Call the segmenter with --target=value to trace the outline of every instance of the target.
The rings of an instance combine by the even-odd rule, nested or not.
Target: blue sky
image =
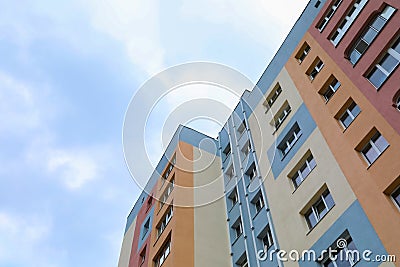
[[[125,166],[121,139],[124,115],[132,95],[151,76],[170,66],[191,61],[210,61],[225,64],[238,70],[255,82],[261,74],[306,4],[307,0],[254,0],[250,1],[206,0],[201,1],[183,0],[160,1],[150,0],[126,0],[12,1],[0,1],[0,180],[0,267],[35,266],[45,267],[52,266],[116,266],[123,235],[125,219],[140,192]],[[162,150],[162,143],[150,144],[151,159],[158,159]]]

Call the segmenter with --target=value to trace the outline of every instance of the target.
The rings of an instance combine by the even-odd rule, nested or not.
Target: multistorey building
[[[311,0],[252,91],[245,91],[236,107],[215,140],[182,126],[177,130],[184,135],[176,134],[148,184],[146,191],[156,195],[165,180],[175,179],[189,188],[187,192],[171,189],[171,203],[166,196],[153,202],[144,192],[129,216],[118,266],[334,266],[400,266],[397,262],[381,262],[378,256],[393,255],[400,259],[400,74],[398,67],[400,59],[400,2],[396,0]],[[169,166],[183,158],[192,158],[197,153],[204,153],[210,157],[208,167],[192,174]],[[316,258],[284,261],[277,251],[294,252],[315,251]],[[351,255],[342,259],[336,256],[352,250],[367,252],[368,259]],[[170,205],[181,194],[194,205],[185,207]],[[216,199],[207,205],[196,205],[208,194],[214,195]],[[210,147],[198,148],[203,138],[218,147],[217,152]],[[195,187],[209,182],[217,181],[209,192]],[[178,149],[191,156],[183,157],[176,153],[178,144],[186,149]],[[330,248],[338,251],[332,255],[320,253]],[[342,248],[339,241],[343,241],[348,245]]]

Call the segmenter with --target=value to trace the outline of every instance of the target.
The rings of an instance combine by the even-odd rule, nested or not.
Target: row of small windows
[[[383,10],[372,18],[366,27],[362,31],[360,35],[353,43],[351,49],[346,53],[351,64],[355,65],[366,51],[371,44],[376,38],[393,15],[397,9],[389,5],[386,5]],[[400,63],[400,53],[399,36],[393,44],[385,53],[376,65],[365,76],[378,90]],[[356,0],[353,5],[330,38],[331,42],[336,46],[349,28],[368,1],[366,0]],[[334,2],[324,18],[317,24],[317,28],[322,32],[325,27],[341,3],[341,0],[338,0]],[[308,44],[305,43],[296,57],[301,62],[302,62],[311,49]],[[310,79],[314,79],[314,77],[318,72],[318,68],[309,73]]]

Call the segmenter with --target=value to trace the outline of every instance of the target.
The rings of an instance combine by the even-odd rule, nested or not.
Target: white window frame
[[[306,43],[305,42],[306,46],[305,45],[304,49],[302,49],[301,53],[297,58],[298,62],[301,63],[302,63],[310,52],[311,51],[311,47]]]
[[[236,204],[238,201],[238,194],[236,186],[233,191],[231,193],[228,198],[230,199],[231,203],[231,208],[233,208]]]
[[[234,231],[235,235],[235,240],[237,240],[243,233],[242,221],[240,217],[239,217],[236,223],[232,227]]]
[[[355,119],[361,112],[361,108],[357,105],[357,103],[353,101],[346,109],[338,119],[344,129],[347,129]],[[346,115],[347,114],[351,119],[351,121],[348,126],[345,125],[342,119],[344,118],[342,117]],[[357,107],[359,108],[359,113],[355,115],[352,112],[356,106]],[[353,106],[352,110],[350,110],[351,106]]]
[[[311,172],[317,165],[313,155],[311,153],[305,160],[305,162],[300,166],[291,179],[294,185],[295,189],[297,189],[301,184],[308,176]],[[303,177],[301,170],[304,166],[305,164],[307,169],[308,168],[309,171],[307,175]],[[301,181],[298,185],[296,185],[295,178],[296,178],[299,177]],[[310,163],[313,159],[315,163],[315,164],[312,168]],[[311,159],[311,160],[308,159],[312,158]]]
[[[322,261],[322,266],[325,266],[329,260],[333,265],[334,267],[338,267],[337,262],[336,264],[337,256],[343,250],[344,255],[349,255],[348,258],[348,260],[351,266],[353,266],[359,261],[357,261],[353,258],[349,256],[354,254],[350,253],[349,254],[348,244],[350,243],[349,240],[350,238],[352,243],[353,242],[354,247],[355,247],[353,238],[349,235],[341,238],[346,240],[346,246],[340,249],[336,248],[337,252],[335,255],[336,256],[336,260],[335,258],[329,258],[329,254],[327,258]],[[337,242],[336,240],[335,245]]]
[[[319,60],[315,65],[309,74],[309,76],[308,74],[310,80],[313,81],[321,71],[322,70],[324,66],[324,62],[323,61],[319,59]]]
[[[229,181],[233,179],[235,176],[234,167],[233,169],[233,164],[232,164],[227,168],[226,173],[227,177],[228,175]]]
[[[361,151],[361,153],[364,158],[369,165],[372,165],[381,155],[390,145],[389,143],[379,131],[377,131],[368,141],[363,147]],[[381,151],[380,151],[378,147],[376,146],[374,141],[371,140],[378,135],[381,136],[385,141],[387,144],[385,148]],[[371,145],[371,149],[375,149],[373,150],[377,153],[377,157],[371,163],[369,160],[366,156],[366,152],[364,152],[368,145]],[[377,140],[379,138],[378,136]]]
[[[331,81],[326,89],[322,95],[327,103],[339,89],[341,85],[340,81],[333,76],[333,80]],[[333,84],[338,84],[337,88],[335,90],[335,86],[333,86]],[[328,98],[328,92],[332,92],[332,93]]]
[[[313,226],[312,227],[308,221],[308,220],[307,216],[305,216],[307,224],[308,225],[310,230],[314,228],[318,223],[318,222],[322,220],[325,216],[332,208],[335,204],[334,200],[333,203],[332,207],[328,207],[327,203],[325,199],[324,194],[326,192],[328,192],[329,196],[330,194],[333,201],[332,195],[328,189],[326,189],[311,206],[306,212],[305,215],[306,215],[311,211],[316,221],[315,225]],[[317,210],[316,206],[320,203],[321,199],[325,207],[324,210],[325,211],[326,209],[326,212],[321,216],[322,215],[318,213]]]
[[[317,29],[321,32],[323,31],[331,19],[342,2],[342,0],[336,0],[335,3],[333,3],[329,10],[326,14],[324,18],[322,20],[321,19],[317,25]]]
[[[173,215],[173,207],[172,204],[166,213],[161,221],[161,222],[157,228],[157,238],[161,236],[161,235],[164,231],[166,228],[168,224],[171,220]]]
[[[340,22],[333,33],[329,39],[335,47],[337,46],[346,33],[360,13],[365,6],[368,1],[369,0],[356,0],[344,19],[340,21]],[[332,39],[336,32],[338,33],[335,39]],[[349,16],[350,11],[352,10],[354,9],[353,13]],[[343,25],[343,27],[339,29],[340,25]],[[356,2],[359,1],[359,3]]]
[[[284,150],[281,150],[283,156],[287,155],[288,153],[294,145],[298,140],[302,134],[302,132],[299,126],[293,130],[290,134],[290,135],[285,142],[285,146]],[[291,137],[294,136],[294,138],[292,142],[289,142],[290,137]],[[298,132],[295,131],[298,129]]]
[[[254,205],[256,213],[260,212],[265,206],[265,203],[262,195],[261,192],[254,203]]]
[[[387,5],[383,11],[371,21],[363,31],[362,35],[360,36],[348,54],[350,63],[354,65],[358,62],[369,47],[373,41],[374,41],[390,19],[393,15],[396,10],[395,8],[389,5]],[[376,32],[376,34],[369,42],[364,38],[366,33],[370,30],[370,29]],[[380,29],[377,29],[373,27],[373,23],[379,18],[384,22]],[[365,49],[362,53],[356,49],[361,42],[363,42],[367,45]],[[353,52],[357,53],[359,55],[357,59],[352,60],[351,56]],[[386,11],[389,10],[388,17],[384,17]]]
[[[170,253],[171,243],[171,241],[169,241],[163,246],[162,251],[157,257],[156,260],[156,267],[160,267],[163,264]]]
[[[241,160],[244,161],[246,159],[249,154],[251,150],[251,144],[249,140],[245,143],[245,144],[241,150],[243,159]]]
[[[282,92],[282,89],[279,83],[278,83],[270,94],[266,99],[265,105],[268,111],[269,108],[270,109],[277,99]]]
[[[400,63],[400,53],[399,53],[395,50],[392,47],[396,44],[400,38],[400,35],[393,44],[387,51],[380,61],[374,66],[376,67],[372,69],[368,75],[367,78],[370,82],[375,88],[379,89],[383,84],[390,76],[399,65]],[[388,54],[397,60],[397,65],[393,68],[394,69],[390,72],[385,69],[380,65],[386,54]],[[372,83],[372,82],[370,79],[375,68],[379,69],[385,76],[385,78],[381,85],[378,86]]]
[[[257,173],[256,167],[254,166],[249,170],[248,174],[247,174],[249,178],[250,183],[251,182],[256,178],[258,174]]]
[[[394,196],[395,192],[396,194],[398,190],[399,191],[398,193],[400,194],[400,186],[398,186],[390,195],[390,197],[394,204],[399,210],[400,212],[400,202],[397,202]]]
[[[395,102],[396,108],[399,112],[400,110],[400,96],[398,96],[396,100],[396,104]]]
[[[286,107],[284,108],[274,121],[275,127],[275,131],[279,129],[279,128],[288,116],[290,114],[291,110],[291,106],[287,103]]]
[[[267,229],[264,236],[261,239],[261,241],[265,249],[265,251],[267,250],[274,245],[274,242],[271,229],[269,223],[266,228],[267,228]],[[266,245],[264,241],[265,237],[267,241],[267,243]]]
[[[239,126],[237,130],[238,130],[239,134],[239,138],[245,133],[246,129],[246,123],[244,119]]]

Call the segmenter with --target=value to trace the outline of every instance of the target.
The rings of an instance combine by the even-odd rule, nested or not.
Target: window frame
[[[168,257],[171,251],[171,240],[169,239],[162,247],[158,253],[155,259],[155,267],[159,267],[163,265],[165,261]]]
[[[400,212],[400,199],[398,202],[397,200],[395,196],[394,196],[396,193],[398,198],[400,195],[400,185],[397,187],[396,187],[390,195],[390,197],[394,204],[398,209]]]
[[[290,151],[294,146],[298,140],[299,140],[302,135],[302,131],[297,122],[293,125],[293,126],[291,130],[288,132],[284,138],[277,147],[281,152],[283,157],[284,158]],[[290,143],[289,140],[293,137],[294,137],[292,141]],[[282,147],[283,145],[281,144],[284,144],[284,147]]]
[[[278,82],[274,87],[271,92],[266,98],[264,105],[268,111],[271,108],[278,98],[279,96],[282,92],[282,88]]]
[[[335,202],[333,198],[331,193],[328,188],[326,188],[311,205],[306,211],[304,214],[305,219],[310,231],[315,228],[318,223],[322,220],[335,205]],[[332,200],[332,206],[328,206],[327,201],[326,201],[328,194]],[[318,211],[318,207],[321,203],[324,205],[324,209],[320,212]],[[312,215],[315,221],[315,224],[313,225],[309,218]]]
[[[366,77],[369,82],[378,90],[382,87],[383,84],[388,80],[392,73],[394,73],[400,64],[400,51],[396,51],[396,50],[392,48],[395,47],[400,46],[400,35],[398,35],[392,43],[392,44],[385,52],[381,57],[379,61],[375,64],[367,74]],[[389,57],[389,56],[393,57],[397,62],[397,63],[390,72],[385,69],[382,65],[383,64],[385,59]],[[384,76],[384,77],[383,81],[379,84],[375,84],[373,83],[375,82],[371,81],[371,78],[375,72],[376,71],[380,71]]]
[[[309,155],[305,158],[303,163],[297,168],[295,172],[290,178],[296,190],[304,181],[316,167],[317,165],[316,161],[312,153],[310,151],[310,155]],[[301,171],[303,168],[304,167],[308,169],[308,171],[307,175],[304,176],[302,171]],[[295,182],[297,177],[301,178],[300,179],[300,183],[298,184]],[[311,162],[314,162],[314,164],[311,164]],[[303,160],[299,161],[302,162]]]
[[[383,154],[390,145],[389,143],[380,132],[376,130],[376,132],[371,136],[363,146],[360,152],[363,157],[370,167],[382,154]],[[375,143],[379,138],[381,136],[386,143],[385,148],[382,149],[382,151],[377,147]],[[370,149],[374,149],[374,151],[377,155],[373,160],[371,162],[365,154],[370,151]],[[371,148],[366,152],[364,152],[368,146],[371,146]],[[375,139],[375,141],[372,141],[372,139]]]
[[[346,11],[346,15],[341,19],[329,36],[329,41],[336,47],[337,47],[358,16],[362,11],[368,2],[368,0],[355,0],[350,8]],[[338,36],[338,40],[332,40],[337,38]]]
[[[361,112],[362,111],[359,105],[353,100],[352,101],[341,114],[338,119],[339,122],[344,129],[347,129],[352,124],[355,119]],[[351,118],[351,120],[348,124],[347,127],[345,124],[342,119],[346,115]],[[353,112],[356,107],[358,107],[358,111],[359,110],[357,114],[353,114]],[[350,110],[351,106],[353,108]]]
[[[361,35],[359,36],[350,50],[347,54],[349,62],[354,66],[361,58],[365,54],[368,49],[384,28],[388,22],[393,16],[397,9],[387,4],[384,9],[369,22],[362,31]],[[363,42],[365,47],[364,47],[362,52],[358,50],[358,46]],[[379,25],[380,29],[373,25],[379,20],[383,22]],[[383,16],[387,10],[387,9],[391,9],[387,18]],[[370,34],[372,30],[375,33],[371,36],[369,36],[370,40],[366,39],[367,34],[371,35]],[[357,53],[357,57],[352,57],[352,55],[356,55]]]
[[[297,53],[295,57],[297,60],[300,65],[305,59],[310,52],[311,51],[311,47],[310,46],[306,41],[301,47],[298,53]]]
[[[325,64],[324,63],[321,59],[317,58],[315,62],[312,64],[307,73],[308,76],[311,81],[314,81],[318,75],[322,70]]]
[[[275,131],[276,132],[286,119],[289,115],[291,112],[291,107],[289,103],[287,102],[285,102],[284,105],[284,107],[280,112],[274,119],[274,123]]]
[[[344,1],[342,0],[336,0],[329,8],[325,13],[322,19],[317,23],[316,27],[318,31],[322,33],[325,28],[328,24],[331,19],[332,18],[342,2]]]

